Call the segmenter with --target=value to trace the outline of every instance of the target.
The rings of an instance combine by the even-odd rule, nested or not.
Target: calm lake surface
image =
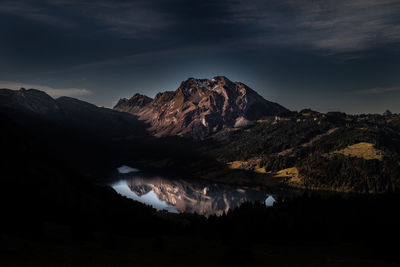
[[[225,212],[238,206],[245,202],[261,202],[268,206],[272,206],[275,201],[274,196],[265,192],[258,191],[200,180],[173,179],[157,175],[152,175],[127,166],[122,166],[118,168],[120,179],[110,185],[120,194],[146,204],[150,205],[158,210],[164,210],[175,213],[195,213],[203,215],[221,215]]]

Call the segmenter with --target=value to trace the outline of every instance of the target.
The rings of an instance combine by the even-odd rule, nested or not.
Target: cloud
[[[168,38],[175,38],[198,43],[203,41],[216,43],[219,39],[229,43],[233,39],[240,42],[245,39],[256,40],[262,40],[264,45],[275,44],[280,45],[303,46],[319,50],[324,50],[334,53],[341,53],[361,51],[380,45],[389,43],[400,42],[400,24],[398,17],[400,10],[400,1],[396,0],[273,0],[266,1],[262,0],[247,1],[239,0],[226,0],[214,1],[208,0],[188,2],[184,0],[156,1],[115,1],[99,0],[97,1],[69,1],[70,5],[79,6],[79,10],[85,10],[85,15],[102,22],[106,25],[109,31],[117,32],[124,37],[136,37],[143,36],[157,38],[165,38],[163,30],[173,35]],[[59,4],[67,1],[59,0]]]
[[[30,89],[32,88],[41,90],[54,97],[67,96],[78,96],[89,95],[93,92],[87,89],[73,88],[55,88],[47,86],[36,85],[11,81],[0,81],[0,88],[12,89],[13,90],[18,90],[23,87],[24,88]]]
[[[355,91],[359,94],[370,95],[372,95],[381,94],[389,92],[398,91],[400,91],[400,87],[375,87],[377,88],[372,88]]]
[[[162,29],[167,25],[167,22],[161,18],[162,13],[156,11],[145,0],[131,1],[117,1],[97,0],[93,1],[83,0],[45,0],[40,2],[27,0],[16,1],[4,0],[0,6],[0,13],[16,16],[33,21],[45,23],[54,26],[59,26],[67,28],[78,27],[87,27],[86,23],[90,22],[100,26],[101,30],[97,30],[99,35],[106,32],[119,34],[122,37],[128,38],[149,37],[157,30]]]
[[[48,5],[58,8],[68,9],[72,11],[74,14],[102,25],[104,27],[100,31],[108,33],[115,33],[124,38],[154,38],[155,33],[159,32],[169,26],[169,20],[164,16],[165,14],[154,8],[152,2],[144,0],[129,1],[113,0],[115,1],[103,0],[47,0]]]
[[[40,5],[36,4],[31,1],[15,1],[3,0],[0,6],[0,13],[12,15],[21,17],[30,20],[64,27],[69,28],[75,25],[72,21],[63,17],[56,15],[51,12],[46,8]]]
[[[236,41],[242,48],[253,43],[257,46],[280,45],[303,47],[335,53],[349,53],[368,50],[378,46],[400,42],[400,21],[398,17],[400,10],[400,0],[392,0],[255,0],[251,1],[237,0],[207,0],[199,1],[173,0],[155,0],[151,1],[141,0],[132,1],[114,0],[46,0],[41,2],[25,0],[17,1],[5,0],[0,7],[0,12],[21,16],[34,20],[58,25],[74,23],[86,28],[91,23],[101,27],[94,29],[87,29],[87,32],[114,33],[123,38],[136,39],[141,38],[156,39],[163,43],[177,44],[183,42],[188,45],[196,45],[200,42],[211,44],[222,40],[226,45]]]
[[[288,45],[301,45],[315,49],[326,50],[335,53],[340,53],[360,51],[372,48],[379,45],[390,43],[396,43],[400,41],[400,24],[398,18],[400,11],[400,0],[355,0],[351,1],[343,0],[316,0],[312,1],[304,0],[289,0],[275,1],[251,1],[244,7],[239,0],[231,7],[234,21],[244,24],[251,24],[266,32],[257,38],[263,37],[264,43],[270,43]]]

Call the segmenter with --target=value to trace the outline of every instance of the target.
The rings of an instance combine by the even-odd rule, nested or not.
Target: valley
[[[251,89],[241,83],[234,83],[223,77],[216,77],[210,80],[189,78],[174,92],[165,93],[171,96],[167,99],[160,93],[155,100],[135,94],[131,100],[120,100],[113,111],[70,98],[62,97],[55,100],[39,90],[0,91],[1,109],[4,115],[19,124],[40,139],[65,140],[58,145],[65,151],[57,157],[66,159],[76,151],[81,151],[72,162],[95,179],[108,180],[106,173],[122,162],[145,170],[174,173],[190,177],[235,185],[243,185],[255,188],[298,188],[315,190],[366,193],[397,192],[400,187],[400,115],[394,114],[379,115],[375,114],[352,115],[336,112],[321,113],[307,109],[298,112],[290,111],[279,105],[265,100]],[[209,98],[222,97],[220,102],[207,102]],[[103,162],[104,169],[96,167],[98,162]],[[247,124],[236,124],[245,119]],[[222,118],[213,121],[212,116]]]
[[[232,96],[221,103],[257,103],[251,98],[254,91],[250,91],[250,95],[237,96],[235,84],[224,77],[216,77],[210,80],[187,79],[175,92],[168,92],[172,99],[163,100],[160,93],[154,101],[148,97],[135,95],[131,100],[120,100],[114,109],[137,115],[139,119],[149,123],[148,131],[158,136],[179,135],[195,141],[198,145],[196,153],[201,153],[204,157],[213,159],[215,163],[196,162],[184,163],[172,158],[148,162],[153,168],[179,168],[199,177],[228,183],[249,184],[267,186],[280,185],[304,188],[351,192],[377,193],[399,191],[399,148],[400,143],[399,128],[400,116],[395,114],[378,115],[374,114],[350,115],[338,112],[321,113],[308,109],[297,112],[291,112],[281,106],[277,109],[262,109],[252,114],[243,115],[249,110],[256,110],[245,105],[241,109],[239,104],[236,111],[231,114],[231,121],[221,121],[217,126],[200,124],[196,127],[187,123],[209,119],[207,114],[218,113],[225,114],[225,110],[217,105],[201,105],[209,96],[200,96],[204,90],[215,92],[222,86],[226,91],[220,94]],[[185,89],[186,94],[181,100],[172,100],[177,106],[171,107],[176,113],[169,112],[169,101],[180,94]],[[289,168],[296,169],[293,175],[278,175],[284,170]],[[156,115],[151,120],[152,109],[165,111],[162,116]],[[179,107],[191,106],[191,112],[181,111]],[[176,127],[173,131],[160,132],[169,127]],[[246,120],[247,124],[236,124],[241,120]],[[189,133],[186,127],[194,127]],[[145,97],[146,101],[138,101]],[[351,165],[353,170],[347,171]]]
[[[283,254],[282,242],[298,249],[304,249],[306,244],[312,244],[303,253],[312,253],[318,246],[326,249],[331,258],[333,251],[341,251],[338,260],[346,259],[362,265],[364,259],[377,262],[382,266],[396,260],[393,248],[381,244],[387,235],[398,236],[398,221],[395,210],[400,202],[397,193],[399,189],[400,114],[372,115],[349,115],[337,112],[321,113],[307,109],[297,112],[281,108],[271,111],[264,108],[250,114],[245,104],[223,119],[207,126],[201,123],[203,117],[209,122],[208,114],[225,113],[216,106],[198,106],[201,100],[194,101],[188,94],[181,105],[191,107],[193,113],[173,113],[155,116],[155,122],[140,116],[142,108],[149,112],[147,105],[154,105],[151,99],[137,101],[136,94],[128,112],[103,108],[75,99],[62,97],[54,99],[39,90],[31,89],[11,90],[1,89],[0,93],[1,135],[2,148],[7,157],[2,163],[2,200],[4,213],[9,215],[2,223],[3,235],[12,251],[19,238],[40,250],[56,243],[73,252],[83,242],[88,249],[107,254],[114,249],[125,258],[133,243],[152,239],[142,253],[176,253],[183,250],[182,244],[177,244],[177,239],[190,244],[194,239],[204,245],[197,248],[206,253],[210,253],[204,248],[212,244],[218,252],[208,260],[246,262],[250,258],[259,263],[264,262],[261,252],[268,248]],[[252,102],[245,93],[238,96],[240,101],[228,100],[229,105]],[[361,253],[351,259],[346,253],[346,243]],[[182,83],[189,92],[192,85],[198,90],[196,81],[190,80]],[[26,262],[38,261],[35,255],[24,257]],[[61,252],[57,250],[51,256],[53,260],[60,259]],[[292,251],[303,263],[308,261]],[[191,125],[190,118],[201,121]],[[232,256],[232,251],[239,251],[237,258]],[[18,194],[9,188],[19,188]],[[276,258],[267,257],[276,262]]]

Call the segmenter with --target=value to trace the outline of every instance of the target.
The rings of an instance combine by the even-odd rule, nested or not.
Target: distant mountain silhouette
[[[34,89],[26,89],[22,88],[18,90],[0,89],[0,111],[10,117],[25,125],[31,125],[35,128],[41,126],[34,121],[39,120],[49,122],[80,131],[82,130],[97,135],[107,135],[118,136],[122,135],[144,133],[144,124],[138,121],[134,116],[104,108],[76,99],[69,97],[62,97],[55,99],[48,95],[42,91]],[[50,131],[53,129],[46,129]]]
[[[123,154],[124,145],[119,145],[118,141],[127,138],[134,140],[140,140],[148,138],[152,138],[146,130],[147,126],[133,115],[104,108],[76,99],[68,97],[53,98],[42,91],[34,89],[24,89],[18,90],[0,89],[0,114],[19,125],[29,135],[41,140],[43,144],[47,144],[60,159],[65,160],[79,169],[90,169],[101,174],[104,170],[113,160],[118,161],[118,155]],[[135,154],[130,151],[130,155]]]
[[[266,100],[253,90],[244,84],[239,82],[233,82],[222,76],[218,76],[211,79],[200,79],[190,78],[183,82],[175,92],[169,91],[157,94],[154,99],[142,95],[136,94],[130,99],[120,99],[114,108],[115,110],[127,112],[136,115],[141,119],[151,124],[150,130],[157,136],[174,135],[181,135],[202,136],[220,130],[225,126],[234,127],[238,127],[248,125],[253,121],[261,118],[267,116],[280,114],[289,111],[281,105]]]

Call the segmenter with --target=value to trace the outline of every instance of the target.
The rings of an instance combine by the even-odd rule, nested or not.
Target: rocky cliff
[[[211,79],[200,79],[190,78],[183,82],[176,91],[169,91],[157,94],[154,99],[142,95],[136,94],[130,99],[121,99],[114,108],[115,110],[128,112],[137,116],[151,125],[150,129],[156,136],[175,135],[181,135],[202,136],[219,130],[226,126],[234,126],[239,127],[249,124],[253,121],[265,116],[275,115],[289,111],[280,105],[266,100],[253,90],[244,84],[239,82],[233,82],[222,76],[218,76]]]

